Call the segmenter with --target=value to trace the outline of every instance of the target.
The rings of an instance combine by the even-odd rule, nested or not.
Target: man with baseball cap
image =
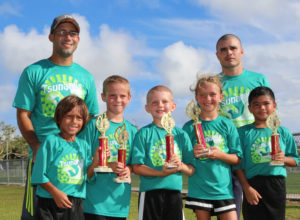
[[[29,145],[30,158],[29,160],[25,194],[21,219],[33,219],[36,211],[36,204],[35,187],[32,188],[30,183],[32,166],[35,160],[36,154],[41,142],[50,134],[57,134],[59,130],[54,120],[54,114],[56,106],[60,100],[69,95],[74,94],[83,99],[87,105],[91,116],[99,113],[95,83],[94,78],[88,71],[73,61],[73,54],[76,49],[80,39],[79,35],[80,27],[77,21],[71,15],[65,14],[59,16],[54,19],[50,30],[49,39],[53,45],[52,55],[47,59],[43,59],[25,68],[19,80],[19,84],[13,105],[17,110],[17,119],[19,128],[23,136]]]

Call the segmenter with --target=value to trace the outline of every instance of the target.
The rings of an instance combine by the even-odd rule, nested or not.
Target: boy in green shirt
[[[162,127],[161,122],[162,116],[166,113],[174,111],[176,107],[171,90],[164,86],[155,86],[147,93],[147,103],[145,107],[147,112],[151,114],[153,118],[153,122],[139,130],[134,140],[133,147],[133,155],[132,162],[134,172],[140,176],[139,215],[139,220],[162,220],[166,219],[179,220],[183,220],[182,201],[181,195],[182,185],[182,174],[191,175],[195,172],[192,164],[194,163],[193,150],[188,135],[182,129],[175,127],[171,130],[174,137],[174,149],[175,155],[172,157],[170,162],[176,164],[177,167],[169,169],[165,163],[166,155],[166,147],[165,136],[167,133]]]
[[[93,169],[99,165],[96,159],[88,170],[88,178],[90,178],[87,183],[87,197],[83,204],[86,219],[95,220],[126,219],[129,213],[131,193],[131,184],[125,183],[117,183],[113,180],[119,175],[130,178],[131,172],[130,162],[132,150],[132,142],[137,130],[136,127],[126,120],[124,118],[123,114],[125,109],[131,98],[129,81],[122,76],[112,75],[107,78],[103,83],[103,93],[101,94],[102,100],[106,103],[107,109],[106,114],[109,121],[109,127],[106,133],[108,145],[110,150],[110,157],[108,160],[108,164],[112,169],[114,173],[95,174]],[[114,134],[117,128],[125,124],[129,137],[126,146],[126,166],[124,169],[122,163],[118,163],[118,149],[120,146],[115,139]],[[95,126],[96,116],[88,124],[84,131],[80,133],[80,137],[86,140],[91,147],[93,153],[99,146],[99,139],[100,133]]]
[[[270,166],[271,158],[271,135],[272,131],[267,126],[267,119],[272,113],[276,111],[276,106],[275,97],[273,92],[270,88],[261,86],[252,90],[249,96],[249,104],[248,108],[255,118],[254,123],[242,127],[238,129],[244,156],[241,165],[234,168],[244,191],[243,210],[243,216],[245,220],[250,219],[264,219],[281,220],[285,219],[286,193],[285,179],[287,175],[285,166],[297,166],[299,160],[296,145],[292,134],[284,127],[280,126],[277,131],[279,134],[279,142],[280,150],[273,155],[275,160],[284,162],[284,166]]]

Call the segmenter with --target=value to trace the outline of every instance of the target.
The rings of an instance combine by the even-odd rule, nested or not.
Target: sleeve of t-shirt
[[[293,136],[289,130],[288,129],[284,129],[284,134],[283,132],[284,137],[283,138],[285,142],[286,146],[285,152],[285,156],[293,158],[297,164],[298,167],[299,163],[299,157],[295,140]]]
[[[85,98],[85,102],[87,106],[89,111],[89,115],[94,115],[99,114],[99,108],[98,104],[97,93],[94,78],[95,77],[91,76],[90,85],[87,95]]]
[[[240,141],[239,135],[237,129],[234,125],[233,122],[229,127],[229,135],[227,136],[228,138],[229,153],[234,154],[241,158],[243,157],[242,152]]]
[[[49,145],[50,147],[50,142],[47,140],[45,140],[40,146],[37,153],[36,158],[36,160],[34,164],[33,169],[31,180],[31,184],[36,185],[34,184],[39,184],[46,183],[50,181],[47,175],[48,157],[49,159],[48,150]]]
[[[183,133],[183,143],[184,143],[182,147],[183,159],[182,158],[183,163],[187,164],[191,164],[191,165],[195,166],[195,158],[193,152],[193,148],[190,139],[188,135],[184,130]]]
[[[26,68],[21,75],[19,80],[18,87],[15,98],[13,103],[13,107],[23,109],[30,111],[32,111],[34,108],[36,101],[36,89],[33,81],[30,76],[30,72]]]
[[[262,75],[263,79],[262,82],[262,86],[265,86],[271,88],[271,87],[267,79],[264,75]]]
[[[131,164],[143,164],[145,163],[144,158],[145,160],[145,138],[146,138],[140,130],[135,136],[133,143],[132,152]]]
[[[242,152],[243,155],[241,159],[241,163],[239,165],[233,166],[232,167],[233,171],[240,169],[244,169],[245,165],[245,161],[246,159],[244,155],[245,149],[244,140],[243,142],[244,138],[244,134],[243,129],[239,128],[237,129],[240,141],[240,144]]]
[[[137,128],[133,126],[130,126],[130,137],[129,137],[130,139],[129,144],[130,142],[131,146],[129,146],[131,150],[130,151],[129,158],[128,156],[128,161],[126,161],[126,164],[130,164],[132,163],[133,147],[133,143],[135,136],[137,132]]]

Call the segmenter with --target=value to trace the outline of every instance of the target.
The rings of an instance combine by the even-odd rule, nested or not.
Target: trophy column
[[[194,122],[193,125],[197,141],[198,144],[202,144],[200,145],[205,149],[202,149],[200,154],[196,155],[199,156],[205,156],[209,154],[209,148],[207,148],[207,147],[203,131],[201,123],[198,119],[201,112],[201,110],[196,104],[194,100],[192,100],[187,106],[186,111],[186,115],[191,118]]]
[[[175,122],[171,115],[171,112],[169,112],[164,114],[161,120],[162,127],[167,131],[167,134],[165,135],[166,145],[166,157],[167,167],[171,169],[172,168],[176,168],[177,166],[177,165],[170,162],[171,159],[174,154],[175,154],[174,149],[174,135],[172,134],[172,130],[175,125]]]
[[[122,163],[124,169],[126,166],[126,144],[129,138],[129,134],[126,128],[125,124],[123,124],[123,125],[117,128],[114,134],[115,139],[120,145],[120,147],[118,149],[118,162]],[[119,176],[113,180],[117,183],[130,183],[130,178],[126,177],[121,177]]]
[[[280,125],[280,121],[275,111],[267,118],[267,126],[272,130],[271,139],[271,161],[269,165],[272,166],[283,166],[284,164],[284,162],[275,160],[275,155],[280,149],[279,139],[279,135],[277,132],[278,129]]]
[[[108,139],[105,135],[106,130],[109,128],[109,122],[106,116],[106,112],[102,113],[104,114],[99,115],[96,121],[95,125],[96,127],[99,131],[101,135],[99,137],[99,163],[98,167],[94,168],[94,172],[97,173],[105,173],[112,172],[112,169],[107,166],[107,157],[106,150],[108,149],[108,145],[107,141]]]

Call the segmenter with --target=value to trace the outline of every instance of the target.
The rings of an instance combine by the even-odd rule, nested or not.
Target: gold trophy
[[[109,120],[107,119],[106,112],[104,112],[104,113],[98,116],[96,121],[95,124],[96,128],[97,128],[101,135],[99,137],[99,166],[95,168],[94,167],[94,172],[99,173],[105,173],[112,172],[112,169],[107,166],[107,157],[106,150],[108,147],[108,142],[107,144],[108,139],[105,134],[106,131],[109,127]]]
[[[124,169],[126,166],[126,144],[129,138],[129,134],[127,130],[126,131],[126,127],[125,122],[123,125],[117,128],[114,134],[115,139],[118,143],[120,146],[118,149],[118,162],[122,163]],[[113,180],[116,182],[119,183],[130,183],[130,178],[126,177],[122,177],[119,176]]]
[[[197,105],[193,99],[187,106],[186,109],[186,115],[194,121],[194,123],[193,124],[196,137],[198,144],[201,144],[204,149],[200,151],[202,152],[196,156],[207,156],[209,153],[209,147],[208,149],[206,143],[205,138],[203,132],[202,126],[200,121],[198,121],[199,116],[201,112],[201,109]]]
[[[172,117],[171,112],[167,112],[169,113],[165,113],[162,117],[161,122],[162,127],[167,131],[167,133],[165,137],[166,143],[166,157],[167,167],[171,169],[171,168],[175,168],[178,166],[175,164],[170,163],[170,162],[171,157],[174,155],[174,135],[172,134],[172,130],[175,125],[175,122],[173,118]]]
[[[283,166],[285,162],[281,161],[276,161],[274,157],[275,157],[275,153],[276,153],[280,150],[279,141],[279,135],[277,132],[278,129],[280,125],[280,121],[275,111],[270,115],[269,115],[266,122],[268,127],[272,130],[271,139],[271,153],[272,159],[269,165],[274,166]]]

